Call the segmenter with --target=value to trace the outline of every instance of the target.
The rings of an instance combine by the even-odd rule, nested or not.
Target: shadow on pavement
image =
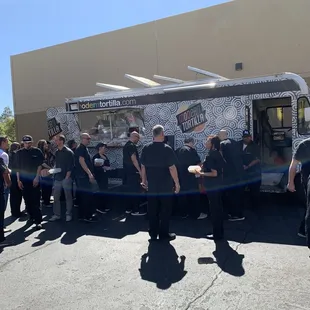
[[[243,265],[243,260],[245,256],[239,253],[230,246],[226,240],[221,240],[223,241],[216,242],[216,248],[213,253],[215,260],[211,257],[202,257],[198,259],[198,264],[207,264],[205,265],[213,264],[217,264],[220,269],[224,272],[236,277],[240,277],[244,275],[245,271]]]
[[[144,254],[141,258],[141,263],[139,271],[142,280],[155,283],[158,288],[164,290],[169,289],[171,285],[180,281],[184,278],[187,273],[188,272],[184,270],[185,266],[185,256],[178,256],[174,247],[168,242],[151,242],[148,248],[148,252]]]

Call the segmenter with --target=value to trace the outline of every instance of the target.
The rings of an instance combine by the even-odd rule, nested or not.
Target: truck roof
[[[168,78],[176,82],[168,84],[159,84],[148,79],[140,77],[136,77],[131,75],[124,75],[129,78],[148,88],[130,88],[109,84],[97,83],[98,86],[104,86],[105,88],[114,89],[109,91],[101,92],[91,96],[70,98],[66,99],[66,103],[70,104],[74,103],[89,102],[94,102],[102,100],[121,99],[145,96],[166,95],[171,95],[177,99],[173,101],[178,101],[178,97],[184,98],[180,100],[190,100],[187,98],[192,98],[192,100],[206,98],[215,98],[255,94],[262,93],[272,93],[292,91],[299,91],[303,95],[309,95],[309,90],[308,85],[302,77],[293,73],[287,72],[273,75],[233,79],[229,79],[219,76],[213,76],[213,78],[209,78],[192,81],[183,81],[172,78]],[[157,101],[157,103],[168,101],[163,101]],[[183,94],[176,96],[177,93]]]

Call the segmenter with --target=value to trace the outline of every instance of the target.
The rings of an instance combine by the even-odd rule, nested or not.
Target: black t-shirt
[[[139,164],[139,154],[136,146],[133,142],[129,141],[124,145],[123,150],[123,167],[126,174],[135,174],[137,173],[137,169],[136,168],[133,164],[131,158],[132,155],[135,154]]]
[[[195,180],[195,175],[188,172],[188,167],[192,165],[198,165],[201,161],[201,160],[196,150],[189,146],[185,145],[176,150],[176,156],[178,161],[177,166],[180,180],[184,180],[188,178],[192,180]]]
[[[243,151],[242,155],[243,161],[243,165],[247,166],[253,161],[257,159],[260,159],[260,149],[258,145],[254,142],[253,141],[249,143]],[[261,173],[261,167],[260,163],[257,164],[247,169],[246,172],[247,174],[260,175]],[[241,141],[241,147],[243,147],[243,141]]]
[[[74,173],[76,178],[84,178],[89,176],[87,174],[84,170],[80,164],[79,159],[80,157],[84,158],[85,162],[87,166],[90,171],[93,171],[92,163],[90,154],[88,148],[82,144],[80,144],[76,149],[75,154],[74,152],[75,158],[75,166]]]
[[[176,157],[174,152],[170,146],[162,142],[154,142],[145,146],[142,151],[141,158],[141,163],[145,166],[148,184],[148,189],[150,193],[172,193],[174,184],[170,174],[169,167],[176,165],[177,161]]]
[[[106,170],[103,169],[103,167],[110,167],[110,162],[107,156],[105,154],[104,157],[106,158],[102,158],[98,152],[97,154],[93,156],[93,163],[95,178],[97,181],[98,182],[104,181],[106,182],[108,178],[108,174]],[[104,161],[104,162],[103,166],[95,166],[95,159],[103,159]]]
[[[226,162],[226,164],[224,168],[224,178],[227,179],[236,179],[240,178],[243,172],[243,167],[242,154],[239,147],[239,144],[235,141],[231,139],[228,139],[221,141],[221,150],[223,157]]]
[[[35,147],[32,147],[28,149],[24,148],[17,151],[16,156],[16,169],[19,173],[20,174],[20,178],[28,180],[33,180],[36,176],[38,167],[42,165],[44,161],[44,156],[40,149],[39,149]]]
[[[204,161],[203,166],[203,172],[211,172],[211,170],[216,170],[217,172],[217,177],[204,177],[204,184],[207,192],[209,191],[220,190],[223,184],[223,170],[226,164],[221,154],[218,150],[210,150]]]
[[[299,145],[294,156],[294,159],[298,161],[302,164],[301,170],[302,180],[304,184],[307,184],[310,173],[310,139],[305,139],[307,140],[302,141]]]

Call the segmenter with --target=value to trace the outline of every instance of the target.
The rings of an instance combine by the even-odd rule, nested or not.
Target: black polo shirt
[[[257,159],[260,159],[260,149],[258,145],[255,142],[251,141],[246,147],[243,151],[242,154],[243,161],[243,165],[247,166],[253,161]],[[261,164],[259,163],[251,167],[246,170],[246,173],[249,174],[257,175],[257,176],[261,175]],[[243,149],[243,140],[241,146]]]
[[[68,147],[64,146],[60,151],[58,148],[55,154],[55,168],[61,168],[61,172],[56,174],[55,173],[54,179],[58,181],[60,181],[64,180],[68,172],[72,172],[72,171],[74,167],[74,154]]]
[[[36,176],[38,167],[42,165],[44,161],[44,156],[40,149],[39,149],[35,147],[32,147],[28,149],[24,148],[17,151],[16,156],[16,169],[19,173],[20,174],[20,178],[24,180],[33,180]]]
[[[123,150],[123,168],[125,173],[128,174],[135,174],[137,173],[137,169],[136,168],[133,164],[131,158],[132,155],[135,154],[139,164],[140,166],[140,162],[139,155],[136,145],[133,142],[129,141],[124,145]]]
[[[299,144],[296,151],[294,155],[294,159],[298,161],[302,164],[301,171],[302,180],[303,184],[307,185],[308,179],[310,175],[310,139],[305,139]]]
[[[172,193],[174,184],[170,172],[169,167],[177,164],[177,159],[174,152],[170,146],[162,142],[154,142],[147,145],[143,148],[141,156],[141,163],[145,166],[148,184],[148,189],[150,193]]]
[[[75,177],[78,178],[83,178],[88,177],[87,173],[84,170],[80,164],[79,159],[80,157],[84,158],[86,164],[89,170],[92,172],[93,170],[91,158],[91,156],[88,149],[85,145],[81,144],[76,148],[75,154],[74,152],[75,162]]]

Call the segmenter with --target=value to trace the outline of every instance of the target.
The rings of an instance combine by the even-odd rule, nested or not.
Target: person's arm
[[[141,170],[137,157],[135,153],[134,152],[131,156],[131,160],[135,168],[136,168],[142,178]]]
[[[5,169],[4,173],[3,171],[3,176],[6,187],[9,187],[7,188],[11,187],[11,179],[9,171],[9,169]]]
[[[212,170],[209,172],[201,171],[197,171],[197,174],[203,177],[217,177],[218,175],[216,168],[215,170],[216,164],[216,162],[215,153],[212,152],[209,156],[207,160],[208,160],[208,166],[211,168],[207,170]]]
[[[64,178],[68,179],[71,178],[71,174],[74,167],[74,156],[73,152],[69,151],[68,150],[67,161],[68,161],[67,164],[67,170],[66,177]]]
[[[178,174],[176,166],[177,162],[177,159],[174,152],[171,147],[167,147],[167,153],[166,158],[169,169],[169,171],[175,185],[175,193],[179,193],[180,189],[180,185],[179,181]]]
[[[211,172],[202,172],[202,171],[198,173],[200,176],[207,177],[217,177],[218,173],[217,175],[217,170],[215,170],[211,168],[211,170],[210,168]]]
[[[146,170],[145,165],[145,160],[146,160],[145,156],[146,152],[146,148],[145,147],[142,149],[141,158],[141,186],[146,189],[147,189],[148,185]]]
[[[253,154],[255,158],[254,160],[250,162],[250,164],[245,168],[248,169],[260,163],[260,150],[258,146],[256,145],[254,146],[253,147]]]
[[[82,168],[89,177],[91,179],[95,178],[94,177],[92,173],[88,167],[85,161],[85,158],[81,156],[79,156],[79,162]]]
[[[297,167],[303,160],[305,152],[305,148],[303,143],[300,143],[292,159],[289,167],[289,171],[287,189],[291,192],[295,192],[295,182],[294,184],[297,168]]]

